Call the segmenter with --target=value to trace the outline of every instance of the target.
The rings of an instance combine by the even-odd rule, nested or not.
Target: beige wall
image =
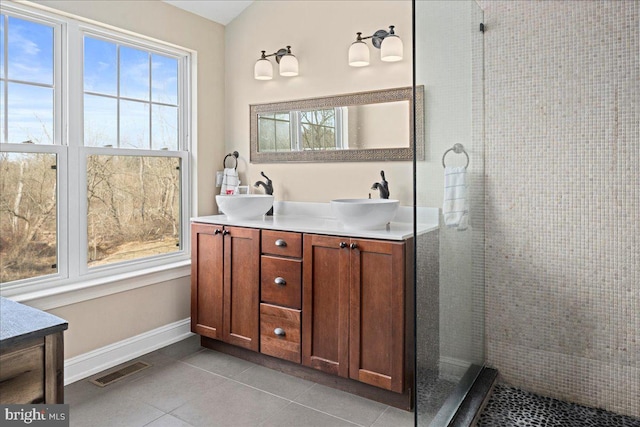
[[[488,363],[497,367],[505,381],[533,392],[640,417],[640,207],[640,30],[640,1],[483,1],[488,29],[485,36],[486,74],[486,276]]]
[[[260,178],[260,171],[264,171],[274,182],[274,193],[277,200],[323,202],[342,197],[367,197],[373,182],[380,181],[379,170],[385,170],[387,179],[390,183],[391,197],[400,199],[402,205],[412,205],[412,162],[311,163],[249,164],[249,104],[281,101],[407,86],[412,85],[411,36],[411,1],[259,1],[254,3],[226,27],[225,83],[226,89],[225,141],[228,153],[237,149],[241,157],[238,169],[242,181],[251,185]],[[379,29],[384,29],[393,24],[404,43],[404,60],[396,63],[382,63],[379,58],[379,50],[371,47],[371,65],[360,69],[348,67],[347,52],[358,30],[368,36]],[[279,77],[275,66],[273,81],[258,81],[253,78],[253,67],[262,50],[273,52],[289,44],[300,64],[300,76],[292,78]],[[215,167],[222,167],[221,161],[216,159]]]
[[[199,161],[201,166],[197,168],[197,215],[212,214],[215,210],[210,184],[215,178],[214,168],[208,167],[214,159],[221,159],[224,152],[224,26],[183,11],[160,1],[148,1],[39,1],[45,6],[168,42],[197,51],[197,138],[194,142],[195,166]],[[188,317],[189,313],[189,277],[157,284],[138,289],[55,309],[51,312],[69,321],[69,329],[65,335],[65,358],[72,357]]]

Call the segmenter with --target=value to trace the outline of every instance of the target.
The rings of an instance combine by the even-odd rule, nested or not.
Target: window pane
[[[101,147],[108,146],[117,147],[117,100],[115,99],[93,95],[84,95],[84,146],[97,146]]]
[[[172,107],[157,105],[152,105],[152,149],[159,149],[178,150],[178,132],[177,128],[178,122],[178,111],[177,107]]]
[[[259,128],[258,132],[259,136],[259,151],[266,152],[271,152],[275,151],[275,121],[271,119],[267,118],[260,117],[258,124]]]
[[[7,30],[8,36],[8,77],[15,80],[53,85],[53,42],[54,32],[52,27],[12,17],[9,17]]]
[[[6,15],[0,15],[0,78],[4,78],[4,69],[5,57],[4,53],[5,39],[5,19]]]
[[[57,273],[57,257],[56,218],[57,214],[56,171],[51,167],[57,164],[55,154],[0,153],[0,283]]]
[[[287,121],[276,121],[276,151],[291,151],[290,132],[290,123]]]
[[[149,53],[123,46],[120,46],[120,96],[129,98],[133,98],[143,100],[149,100],[149,93],[150,89],[149,78]]]
[[[164,157],[91,155],[87,157],[88,233],[88,263],[90,267],[146,257],[178,251],[180,239],[180,181],[180,158]]]
[[[42,144],[53,144],[53,89],[16,83],[8,83],[8,143],[20,143],[26,141]]]
[[[154,54],[152,56],[152,100],[155,102],[177,105],[177,95],[178,91],[177,87],[178,75],[178,60]]]
[[[149,140],[149,104],[140,102],[120,100],[120,142],[119,147],[124,148],[143,148],[147,149],[150,147]]]
[[[87,91],[117,96],[117,46],[113,43],[88,37],[84,37],[84,90]]]
[[[4,143],[5,141],[5,132],[4,123],[5,125],[4,119],[5,115],[4,113],[5,107],[4,86],[4,82],[0,82],[0,143]]]

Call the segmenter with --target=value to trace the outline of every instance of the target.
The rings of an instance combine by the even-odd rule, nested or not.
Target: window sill
[[[48,310],[114,294],[128,291],[162,282],[190,276],[190,260],[183,260],[177,262],[127,273],[113,275],[108,277],[104,277],[71,284],[63,285],[35,291],[21,293],[19,289],[2,292],[2,296],[42,310]]]

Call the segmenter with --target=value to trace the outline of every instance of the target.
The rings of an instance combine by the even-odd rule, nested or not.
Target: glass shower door
[[[425,160],[415,159],[415,197],[417,217],[420,223],[421,210],[440,208],[438,229],[430,232],[416,235],[416,412],[417,426],[445,427],[484,363],[484,221],[483,54],[482,11],[475,1],[419,1],[414,1],[415,27],[415,85],[424,87]],[[443,215],[443,204],[447,198],[446,220]],[[445,172],[452,175],[445,179]]]

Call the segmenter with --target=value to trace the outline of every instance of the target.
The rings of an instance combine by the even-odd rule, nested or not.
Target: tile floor
[[[70,425],[78,427],[121,426],[132,427],[229,426],[326,427],[339,426],[408,427],[414,425],[414,414],[379,403],[274,371],[246,361],[200,347],[196,336],[138,358],[154,365],[101,389],[87,380],[103,376],[103,372],[65,387],[65,400],[70,406]]]

